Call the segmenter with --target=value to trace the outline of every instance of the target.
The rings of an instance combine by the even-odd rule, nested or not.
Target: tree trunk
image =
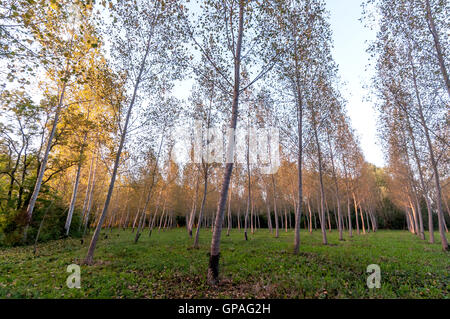
[[[145,54],[141,63],[139,74],[136,81],[134,89],[133,94],[127,113],[126,118],[122,132],[119,147],[116,156],[113,170],[107,195],[101,216],[98,224],[91,241],[87,255],[84,261],[87,264],[92,264],[93,260],[94,251],[99,237],[102,225],[106,217],[109,205],[113,191],[119,164],[120,164],[120,160],[121,154],[125,140],[132,109],[134,105],[139,85],[141,81],[142,74],[144,70],[145,64],[150,50],[151,40],[152,37],[150,35],[147,45],[146,49]]]
[[[325,199],[326,206],[325,204],[327,214],[327,218],[329,230],[330,233],[332,230],[331,223],[331,219],[330,217],[328,205],[326,200]]]
[[[248,189],[247,204],[244,222],[244,235],[246,242],[248,239],[247,233],[248,223],[248,219],[249,211],[251,203],[251,174],[249,160],[249,148],[250,128],[248,123],[247,146],[247,150],[246,157],[247,165],[248,183],[247,185]],[[251,231],[253,234],[253,222],[251,219]]]
[[[279,224],[277,208],[276,197],[276,187],[275,183],[274,174],[272,174],[272,178],[273,194],[274,208],[275,226],[275,238],[278,238],[279,236]]]
[[[227,236],[229,236],[232,225],[231,224],[231,209],[232,191],[232,187],[233,185],[231,184],[229,197],[228,202],[228,212],[227,229]]]
[[[197,203],[198,196],[199,182],[199,177],[200,175],[199,170],[200,170],[198,167],[197,174],[195,190],[195,195],[194,195],[192,207],[189,220],[189,224],[188,229],[189,235],[192,239],[192,231],[194,220],[195,220]]]
[[[370,227],[368,214],[367,210],[365,210],[366,222],[367,228],[367,232],[370,233]]]
[[[22,200],[24,189],[24,184],[27,173],[27,169],[29,165],[29,163],[27,163],[27,158],[28,154],[27,153],[29,141],[29,139],[26,140],[26,145],[24,151],[23,164],[21,178],[21,182],[19,186],[18,195],[18,199],[16,209],[19,210],[22,208]]]
[[[355,195],[356,194],[352,193],[354,205],[355,215],[356,219],[355,217],[356,223],[357,235],[360,235],[359,221],[358,212],[357,204],[356,200]]]
[[[365,228],[365,224],[363,214],[362,206],[360,204],[359,208],[360,212],[361,222],[363,233],[364,234],[366,234]]]
[[[162,211],[159,221],[158,233],[159,232],[162,226],[163,216],[164,218],[166,207],[166,199],[165,197]]]
[[[151,236],[153,228],[157,219],[157,214],[159,210],[160,205],[160,201],[162,192],[163,189],[161,187],[161,190],[160,190],[156,204],[155,211],[152,219],[150,224],[149,222],[149,237]],[[165,203],[164,204],[165,206]]]
[[[203,217],[203,214],[206,201],[207,194],[208,180],[208,169],[205,169],[204,178],[204,188],[202,201],[201,206],[199,213],[199,219],[200,221]],[[197,226],[196,233],[194,243],[194,248],[198,248],[199,236],[200,228],[201,226],[199,222]],[[221,221],[218,221],[216,218],[216,224],[219,223],[221,228],[222,224]]]
[[[337,210],[337,225],[339,233],[339,240],[342,241],[343,239],[343,233],[342,220],[340,206],[341,206],[340,201],[339,188],[337,178],[336,170],[334,160],[334,156],[330,138],[329,132],[327,131],[328,142],[330,151],[332,168],[332,172],[334,184],[334,188],[336,200]]]
[[[348,224],[349,236],[351,239],[352,235],[352,222],[351,217],[350,200],[349,193],[350,195],[350,190],[347,171],[346,162],[343,154],[342,157],[344,172],[346,181],[347,199],[347,208]]]
[[[411,55],[409,55],[410,61],[412,67],[413,73],[413,81],[416,95],[418,103],[419,115],[421,123],[422,124],[427,142],[428,149],[431,161],[434,174],[434,178],[436,186],[436,192],[437,200],[439,229],[441,240],[442,247],[445,252],[449,249],[447,239],[445,234],[444,225],[445,222],[443,212],[442,197],[442,193],[438,168],[434,153],[433,147],[429,133],[429,130],[424,117],[422,105],[417,85],[414,63],[413,63]]]
[[[148,191],[146,201],[144,205],[143,212],[143,219],[144,223],[139,223],[137,230],[137,232],[135,238],[135,244],[139,240],[141,228],[141,225],[143,229],[145,226],[145,218],[147,209],[153,194],[153,188],[155,183],[155,179],[156,171],[158,167],[158,164],[162,146],[164,139],[165,134],[164,134],[166,126],[166,122],[165,121],[164,125],[160,143],[153,168],[151,174],[152,178],[149,190]]]
[[[92,208],[93,200],[93,194],[95,186],[96,178],[95,180],[96,174],[96,170],[97,170],[99,154],[98,153],[96,157],[95,164],[92,179],[92,184],[90,190],[86,215],[84,220],[84,224],[83,237],[85,236],[87,227],[88,225],[90,214]]]
[[[287,234],[288,230],[288,225],[287,210],[285,206],[284,211],[285,222],[284,220],[285,231]]]
[[[302,183],[302,177],[303,145],[302,133],[303,123],[303,111],[302,98],[299,84],[299,80],[297,76],[297,112],[298,136],[298,147],[297,166],[298,170],[297,175],[297,181],[298,187],[297,200],[298,202],[295,213],[295,224],[294,247],[294,254],[298,254],[300,249],[300,225],[302,213],[303,194]]]
[[[227,198],[229,184],[233,168],[233,164],[232,160],[234,152],[234,137],[237,121],[239,99],[240,87],[240,76],[241,52],[243,36],[244,22],[244,9],[245,5],[244,1],[239,1],[239,23],[237,39],[236,52],[234,62],[234,83],[231,124],[230,127],[232,131],[231,134],[233,135],[228,144],[228,158],[230,163],[226,164],[221,192],[216,215],[216,222],[212,238],[209,264],[207,276],[210,284],[215,285],[218,283],[220,251],[220,240],[222,228],[221,222]]]
[[[269,202],[267,196],[268,198],[268,193],[266,196],[267,218],[269,231],[271,233],[273,232],[272,225],[271,217],[270,206]]]
[[[427,207],[428,218],[429,238],[429,243],[434,243],[434,234],[433,219],[431,206],[428,194],[426,185],[424,181],[421,162],[418,153],[416,145],[415,138],[409,118],[408,112],[405,112],[405,117],[407,121],[407,125],[413,148],[413,152],[419,174],[419,177]]]
[[[324,245],[328,245],[326,231],[324,205],[324,195],[325,197],[324,191],[323,178],[322,161],[322,157],[319,139],[318,138],[317,127],[314,117],[313,120],[313,129],[317,147],[318,149],[318,157],[320,190],[320,211],[321,221],[322,241]]]
[[[238,209],[237,222],[238,230],[242,229],[241,228],[241,223],[240,210],[240,206]]]
[[[313,218],[311,208],[309,199],[308,198],[307,203],[309,214],[309,231],[311,235],[312,233],[312,222]]]
[[[31,196],[27,209],[26,213],[27,217],[27,221],[24,232],[23,241],[26,242],[27,238],[28,227],[31,222],[33,213],[37,198],[39,194],[43,179],[47,164],[50,151],[55,134],[64,98],[65,91],[66,87],[66,83],[64,82],[62,87],[62,91],[59,99],[53,122],[51,131],[48,139],[44,156],[42,160],[37,178],[34,190]]]
[[[68,213],[66,220],[65,227],[64,227],[66,231],[65,235],[68,236],[69,234],[72,218],[75,206],[77,196],[80,177],[81,176],[82,158],[84,151],[84,146],[86,142],[87,136],[87,132],[86,132],[83,139],[83,143],[81,147],[77,169],[76,177],[71,200]]]
[[[443,78],[445,87],[446,87],[449,98],[450,96],[450,82],[449,78],[445,64],[441,46],[437,30],[436,29],[434,21],[431,10],[430,2],[429,0],[425,0],[426,6],[426,16],[429,28],[430,31],[433,37],[436,53]]]
[[[415,232],[413,232],[417,235],[420,234],[420,230],[419,226],[417,213],[416,208],[413,204],[410,198],[409,197],[409,202],[412,213],[414,224],[414,228]]]
[[[82,226],[84,223],[89,196],[90,186],[91,188],[92,175],[95,157],[95,154],[93,154],[91,160],[91,162],[89,168],[88,177],[88,181],[86,187],[85,195],[84,198],[82,211],[81,215],[82,217],[82,221],[79,225],[78,231],[80,231]]]

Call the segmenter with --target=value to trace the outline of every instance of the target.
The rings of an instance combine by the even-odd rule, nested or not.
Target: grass
[[[242,232],[234,230],[229,237],[222,235],[220,270],[222,283],[214,289],[206,285],[206,273],[211,232],[208,228],[201,231],[200,249],[194,249],[185,229],[176,229],[169,231],[154,231],[150,238],[146,230],[137,245],[133,243],[134,235],[129,231],[115,230],[98,243],[95,255],[95,263],[91,266],[81,265],[81,289],[69,289],[66,285],[67,274],[66,269],[69,264],[80,264],[86,254],[90,237],[83,245],[77,239],[66,239],[39,244],[37,257],[32,255],[32,247],[11,248],[0,250],[0,298],[7,298],[449,298],[450,270],[450,254],[442,251],[439,242],[432,245],[405,231],[382,231],[353,237],[339,243],[337,230],[327,234],[331,245],[325,246],[321,244],[321,234],[317,231],[312,234],[302,231],[300,256],[292,254],[293,232],[280,231],[280,238],[276,239],[265,230],[259,230],[245,241]],[[381,289],[369,289],[366,284],[367,276],[366,269],[369,264],[378,264],[381,268]]]

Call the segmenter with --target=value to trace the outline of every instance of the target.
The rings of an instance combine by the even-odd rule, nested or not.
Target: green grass
[[[317,231],[312,234],[302,231],[301,255],[292,255],[293,232],[280,231],[280,238],[276,239],[265,230],[259,230],[245,242],[243,232],[233,231],[230,237],[222,236],[220,269],[221,273],[221,282],[218,288],[211,288],[206,283],[207,256],[212,232],[205,229],[201,231],[200,249],[193,249],[185,228],[162,232],[154,231],[150,239],[146,230],[137,245],[133,243],[134,234],[129,231],[114,230],[108,239],[102,239],[97,246],[94,266],[81,265],[81,289],[70,289],[66,287],[67,266],[73,263],[80,264],[86,253],[90,238],[81,246],[80,240],[70,239],[54,241],[39,245],[37,257],[33,256],[31,247],[12,248],[0,250],[0,298],[7,298],[449,298],[450,270],[450,254],[442,251],[439,243],[432,245],[405,231],[382,231],[353,237],[339,243],[336,230],[328,234],[330,245],[324,247],[321,243],[321,234]],[[366,284],[367,276],[366,269],[369,264],[378,264],[381,268],[381,289],[368,289]]]

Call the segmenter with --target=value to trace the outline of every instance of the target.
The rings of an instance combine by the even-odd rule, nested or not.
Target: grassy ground
[[[293,232],[280,231],[280,238],[276,239],[265,230],[259,230],[245,242],[243,232],[233,231],[230,237],[222,236],[220,269],[222,281],[218,288],[210,288],[206,283],[207,254],[211,237],[211,230],[202,230],[200,250],[192,249],[185,229],[158,232],[154,231],[150,239],[146,230],[137,245],[133,243],[134,234],[129,231],[114,230],[106,239],[102,238],[97,247],[94,266],[81,266],[81,289],[70,289],[66,287],[67,266],[73,263],[80,264],[87,251],[88,242],[81,245],[79,240],[69,239],[40,244],[36,258],[32,253],[32,247],[13,248],[0,250],[0,298],[17,298],[270,298],[450,298],[450,254],[441,251],[439,243],[431,245],[405,231],[381,231],[338,241],[336,230],[328,234],[330,245],[322,246],[320,232],[302,233],[301,255],[292,255]],[[370,264],[378,264],[381,268],[381,289],[368,289],[366,267]]]

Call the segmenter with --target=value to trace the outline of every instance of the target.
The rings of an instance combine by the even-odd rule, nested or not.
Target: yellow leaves
[[[53,0],[50,2],[50,6],[53,10],[57,10],[58,8],[58,6],[55,0]]]

